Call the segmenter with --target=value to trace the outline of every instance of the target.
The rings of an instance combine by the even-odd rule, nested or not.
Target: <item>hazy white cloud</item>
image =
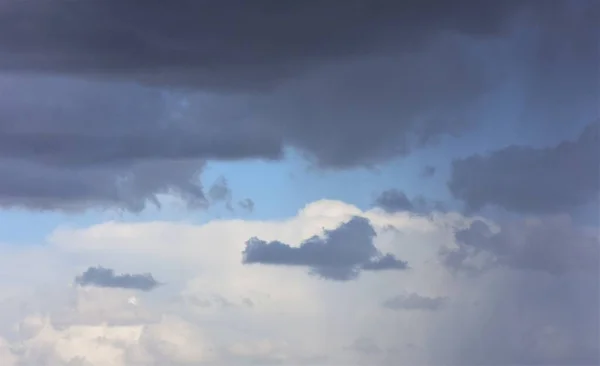
[[[598,319],[598,280],[586,273],[550,274],[506,266],[495,267],[477,276],[464,276],[445,267],[439,250],[457,248],[455,232],[469,228],[474,220],[455,213],[434,213],[426,217],[402,212],[391,215],[380,209],[363,212],[353,206],[334,201],[318,201],[307,206],[294,217],[278,221],[213,221],[203,225],[173,222],[120,223],[108,222],[81,229],[57,229],[41,247],[0,246],[0,279],[0,357],[7,366],[101,365],[106,366],[270,364],[350,365],[461,364],[588,364],[597,361]],[[377,235],[373,238],[375,247],[409,262],[409,271],[367,272],[350,282],[326,281],[307,274],[305,268],[282,266],[242,266],[242,254],[247,239],[254,236],[299,247],[306,239],[336,228],[357,216],[367,217]],[[73,286],[73,277],[98,263],[119,273],[151,273],[165,283],[152,292],[141,292],[130,289]],[[445,298],[444,304],[434,311],[408,311],[401,306],[391,312],[380,305],[399,294],[419,294],[419,301]],[[492,231],[503,229],[487,221]]]

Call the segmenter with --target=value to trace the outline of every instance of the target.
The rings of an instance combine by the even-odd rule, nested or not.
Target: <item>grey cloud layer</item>
[[[314,237],[304,241],[297,248],[278,241],[268,242],[255,238],[248,239],[243,255],[243,264],[260,264],[311,267],[311,273],[326,279],[346,281],[356,279],[361,271],[404,270],[408,268],[408,264],[392,255],[380,253],[373,243],[376,233],[368,220],[361,217],[356,217],[334,229],[324,231],[323,238]]]
[[[453,308],[450,304],[445,310],[450,320],[438,335],[438,342],[454,342],[455,348],[446,355],[453,361],[447,364],[463,365],[596,365],[599,361],[600,320],[599,315],[600,284],[596,273],[569,273],[562,276],[554,276],[543,272],[503,270],[493,275],[469,279],[470,286],[475,286],[479,280],[483,280],[487,289],[481,289],[482,293],[472,303],[462,302],[462,309]],[[486,277],[495,280],[486,281]]]
[[[600,286],[598,276],[600,265],[600,238],[597,228],[585,228],[576,226],[568,216],[555,216],[507,222],[501,225],[498,231],[482,221],[476,220],[468,227],[455,233],[457,248],[442,251],[442,262],[457,275],[462,272],[468,274],[470,286],[490,278],[497,279],[488,283],[485,295],[474,300],[467,317],[457,317],[449,329],[456,329],[477,318],[488,319],[478,327],[461,333],[462,348],[457,356],[458,364],[536,364],[589,365],[598,363],[600,331]],[[518,334],[519,342],[499,342],[498,339],[510,339]],[[482,312],[482,305],[488,308]]]
[[[100,267],[90,267],[81,275],[76,277],[75,282],[81,286],[89,286],[130,289],[145,291],[150,291],[161,284],[150,274],[122,274],[118,275],[111,269],[105,268],[98,266]]]
[[[600,121],[588,125],[576,140],[563,142],[558,145],[547,148],[536,148],[524,146],[512,146],[484,155],[477,155],[454,161],[452,167],[451,178],[448,184],[450,190],[454,197],[464,201],[469,210],[478,210],[487,205],[496,205],[506,209],[523,213],[553,213],[568,212],[579,206],[597,201],[600,190]]]

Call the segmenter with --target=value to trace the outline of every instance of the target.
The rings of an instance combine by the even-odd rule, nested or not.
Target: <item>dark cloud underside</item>
[[[248,239],[243,255],[243,264],[256,264],[311,267],[311,273],[326,279],[346,281],[356,279],[361,271],[403,270],[408,269],[408,264],[392,255],[380,253],[373,243],[376,234],[369,221],[361,217],[356,217],[332,230],[327,230],[323,233],[323,237],[314,237],[304,241],[297,248],[277,241],[268,242],[255,238]]]

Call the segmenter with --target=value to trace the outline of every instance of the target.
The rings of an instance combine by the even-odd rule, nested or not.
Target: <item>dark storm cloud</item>
[[[555,216],[507,223],[501,227],[499,232],[494,233],[486,223],[480,220],[474,221],[468,228],[459,230],[454,234],[458,248],[451,250],[444,250],[442,254],[443,261],[449,268],[457,270],[483,271],[490,268],[499,266],[522,270],[539,271],[554,275],[560,275],[571,272],[582,272],[595,273],[599,270],[600,258],[600,238],[597,229],[586,229],[575,226],[568,216]]]
[[[177,193],[193,207],[206,207],[208,201],[198,178],[205,160],[280,159],[286,146],[298,149],[321,167],[342,168],[376,164],[434,143],[445,135],[459,135],[480,119],[477,109],[485,94],[510,77],[525,84],[526,97],[535,96],[531,104],[551,116],[597,106],[588,96],[598,89],[595,78],[598,22],[593,21],[599,4],[594,1],[556,1],[550,6],[541,1],[394,1],[299,1],[181,0],[176,2],[99,0],[79,1],[6,1],[0,4],[0,71],[13,75],[0,77],[0,176],[0,205],[55,209],[115,207],[139,211],[161,193]],[[516,29],[535,30],[535,37],[523,37]],[[547,99],[554,100],[560,90],[562,103],[544,103]],[[134,83],[144,82],[164,89],[144,88]],[[555,106],[570,106],[555,114]]]
[[[243,264],[258,264],[311,267],[311,273],[326,279],[344,281],[356,279],[361,271],[403,270],[408,269],[408,264],[398,259],[391,254],[382,254],[373,244],[376,233],[367,218],[356,217],[334,229],[324,231],[324,238],[313,237],[301,243],[297,248],[278,241],[266,242],[257,238],[252,238],[246,242],[246,247],[243,253]]]
[[[254,201],[251,199],[247,198],[238,202],[238,205],[244,210],[250,213],[251,213],[254,211],[255,205]]]
[[[119,208],[135,211],[143,209],[149,201],[158,204],[157,194],[170,193],[178,195],[192,207],[206,207],[208,203],[199,178],[205,159],[277,158],[281,153],[281,143],[261,135],[247,141],[244,125],[226,134],[220,133],[200,122],[192,123],[182,115],[178,115],[180,98],[152,89],[145,88],[132,84],[119,84],[55,78],[0,76],[0,89],[4,96],[0,102],[0,180],[0,206],[21,206],[40,209],[57,209],[78,210],[90,207]]]
[[[403,212],[404,211],[422,214],[428,213],[432,211],[444,211],[444,205],[440,202],[432,202],[421,196],[416,197],[413,199],[409,199],[404,192],[397,189],[389,189],[380,193],[375,200],[374,205],[381,208],[389,213]]]
[[[0,113],[0,157],[31,160],[41,163],[72,168],[94,165],[117,165],[142,160],[175,159],[205,159],[278,158],[281,154],[281,147],[278,141],[257,135],[250,141],[244,139],[252,129],[236,124],[236,129],[225,134],[210,128],[211,124],[191,120],[182,116],[184,97],[157,89],[141,87],[132,83],[112,83],[50,77],[18,76],[0,76],[0,88],[4,96]],[[211,101],[205,98],[197,107],[204,110]],[[194,118],[204,117],[211,119],[216,117],[210,111]]]
[[[600,189],[600,121],[588,125],[576,140],[563,142],[556,146],[545,148],[537,148],[522,146],[512,146],[484,155],[476,155],[454,161],[448,186],[454,197],[463,201],[469,210],[478,210],[487,205],[496,205],[508,210],[524,213],[554,213],[567,212],[577,207],[597,200]]]
[[[104,268],[99,266],[100,267],[91,267],[85,271],[82,275],[76,277],[75,282],[81,286],[90,286],[116,288],[131,289],[145,291],[150,291],[161,284],[155,280],[151,274],[122,274],[118,275],[111,269]]]
[[[3,56],[0,67],[11,70],[109,74],[118,77],[136,77],[153,81],[238,88],[254,84],[266,83],[317,61],[359,54],[375,49],[389,47],[399,40],[416,45],[444,30],[451,30],[479,36],[491,35],[503,31],[509,18],[523,7],[522,1],[506,1],[491,4],[478,1],[463,1],[459,3],[436,1],[425,4],[417,1],[397,2],[392,0],[346,1],[330,1],[326,3],[314,0],[295,2],[225,0],[161,2],[124,2],[116,0],[96,0],[76,2],[55,1],[37,2],[3,1],[0,10],[0,52]]]
[[[422,296],[416,293],[412,293],[407,295],[401,295],[385,300],[382,304],[383,307],[393,310],[421,310],[432,311],[439,310],[445,303],[447,299],[443,297],[432,297]]]
[[[599,3],[594,0],[540,2],[536,0],[515,0],[493,1],[466,0],[450,2],[444,0],[410,1],[380,0],[286,1],[262,0],[249,2],[240,0],[180,0],[176,2],[123,2],[118,0],[50,1],[41,2],[5,0],[0,7],[0,68],[9,71],[60,73],[132,79],[165,85],[181,85],[221,90],[251,90],[276,86],[280,80],[296,76],[325,63],[365,56],[419,51],[436,41],[442,35],[454,33],[477,40],[487,40],[502,36],[515,36],[511,32],[518,26],[526,26],[528,33],[518,36],[531,42],[521,41],[518,55],[527,66],[525,74],[532,87],[533,104],[542,104],[546,98],[560,97],[561,105],[571,96],[562,92],[568,89],[580,92],[571,101],[598,88],[591,72],[598,69],[597,60]],[[448,84],[454,94],[467,91],[468,77],[461,83]],[[411,74],[426,77],[417,68],[407,73],[386,75],[404,79]],[[427,89],[411,83],[413,93],[427,96]],[[447,54],[437,65],[450,62],[455,55]],[[454,67],[443,78],[462,70]],[[401,101],[404,96],[396,95],[395,101]],[[534,94],[539,90],[546,90],[544,94]],[[495,66],[511,67],[514,57],[510,64]]]

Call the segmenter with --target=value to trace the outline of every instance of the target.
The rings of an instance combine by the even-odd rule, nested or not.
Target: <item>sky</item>
[[[594,0],[416,1],[370,0],[245,1],[231,0],[126,2],[115,0],[61,1],[0,0],[0,363],[4,366],[403,365],[600,365],[600,2]]]

